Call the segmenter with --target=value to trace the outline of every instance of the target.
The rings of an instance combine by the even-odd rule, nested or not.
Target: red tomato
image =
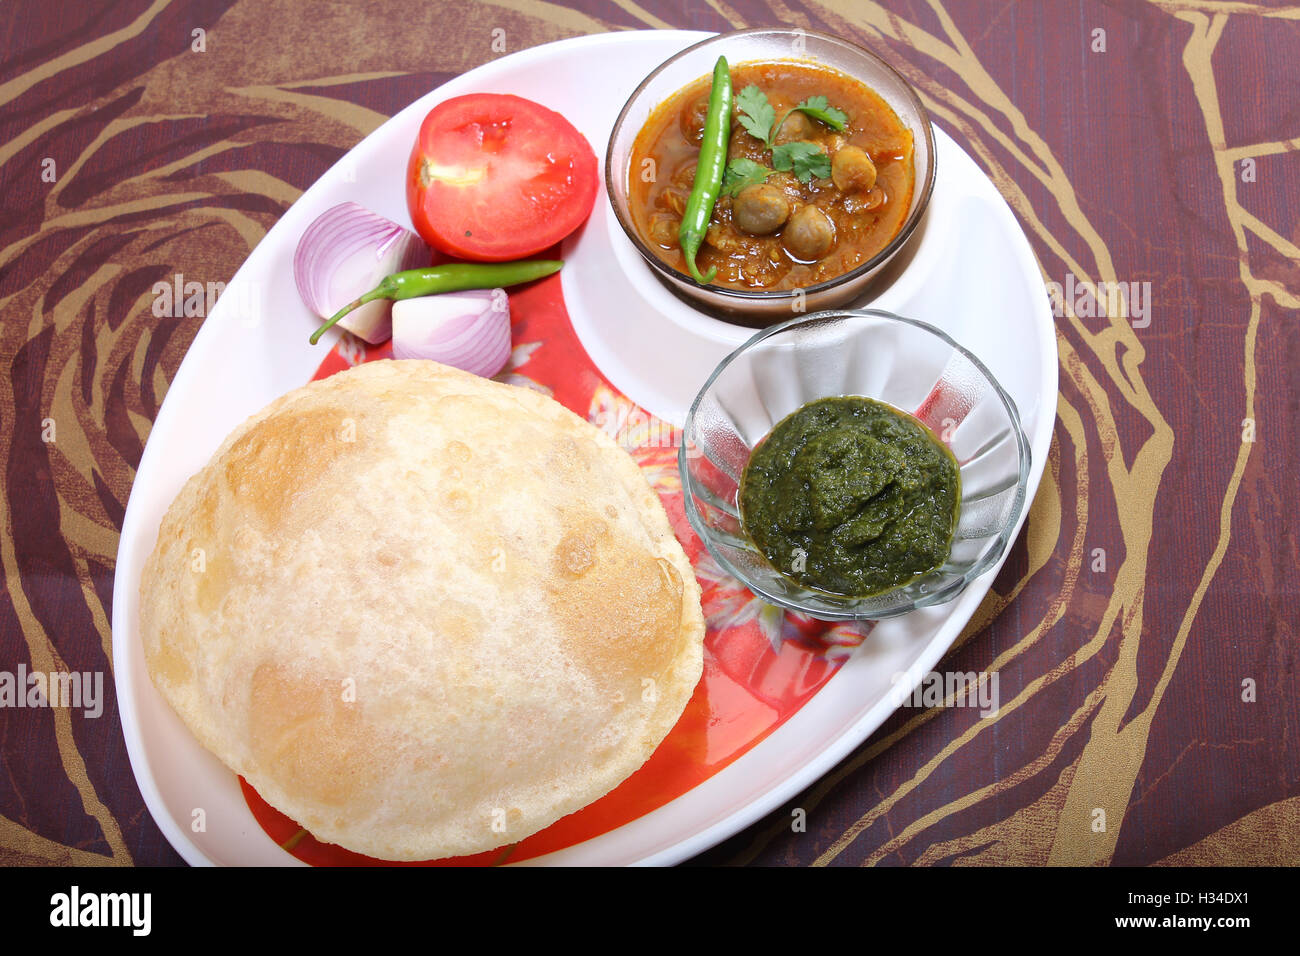
[[[577,228],[591,212],[598,184],[596,158],[588,142],[563,116],[532,101],[512,95],[472,94],[445,100],[426,115],[410,159],[407,182],[407,199],[415,229],[432,247],[460,258],[484,261],[503,261],[527,257],[554,245]]]

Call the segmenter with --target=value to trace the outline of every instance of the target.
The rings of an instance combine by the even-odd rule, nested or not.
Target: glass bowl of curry
[[[917,93],[899,73],[875,55],[845,40],[811,31],[758,29],[719,35],[685,49],[652,72],[633,93],[616,121],[607,151],[605,177],[612,208],[625,234],[657,277],[693,305],[741,324],[767,325],[795,314],[844,305],[863,295],[869,283],[901,249],[923,217],[934,185],[936,153],[932,125]],[[681,225],[697,186],[696,171],[713,140],[708,111],[719,56],[725,57],[730,80],[730,122],[725,124],[725,168],[695,260],[700,272],[713,275],[705,285],[693,279],[682,248]]]
[[[722,362],[694,401],[684,425],[679,461],[686,515],[716,561],[762,599],[825,620],[877,620],[948,602],[1002,557],[1025,506],[1031,452],[1014,402],[981,361],[936,327],[882,310],[831,310],[792,319],[759,332]]]

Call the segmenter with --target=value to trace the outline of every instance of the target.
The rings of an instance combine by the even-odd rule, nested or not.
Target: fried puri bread
[[[205,468],[188,481],[166,514],[141,583],[141,634],[151,680],[200,742],[315,837],[379,859],[412,860],[474,853],[517,841],[606,794],[643,764],[677,721],[701,675],[704,626],[697,580],[660,503],[633,460],[605,434],[538,392],[486,380],[433,362],[404,360],[368,363],[288,393],[234,430]]]

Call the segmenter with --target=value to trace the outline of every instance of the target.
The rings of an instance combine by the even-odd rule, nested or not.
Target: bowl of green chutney
[[[796,317],[758,333],[721,362],[693,402],[684,426],[679,461],[687,518],[714,558],[761,599],[825,620],[878,620],[950,601],[1002,557],[1025,505],[1031,453],[1014,402],[983,363],[938,327],[881,310],[836,310]]]

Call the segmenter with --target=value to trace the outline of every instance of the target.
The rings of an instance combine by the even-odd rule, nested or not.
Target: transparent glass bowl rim
[[[704,47],[742,37],[760,35],[811,37],[849,49],[876,62],[895,77],[920,117],[925,146],[929,159],[929,170],[918,201],[898,232],[888,244],[870,259],[848,272],[801,290],[746,290],[714,285],[705,286],[706,291],[723,299],[780,301],[800,294],[809,295],[836,288],[870,272],[894,255],[907,242],[926,212],[936,180],[937,151],[933,127],[929,114],[912,84],[896,69],[875,53],[842,38],[816,31],[764,27],[722,33],[693,44],[666,60],[645,77],[629,97],[614,123],[607,147],[604,167],[606,191],[610,204],[623,231],[649,265],[664,276],[678,281],[693,282],[690,276],[670,267],[650,250],[621,209],[615,191],[615,171],[613,167],[613,145],[633,105],[652,81],[678,60]],[[627,170],[620,170],[618,182],[625,182]]]
[[[926,322],[901,316],[883,309],[831,309],[799,316],[759,331],[722,360],[698,392],[687,414],[678,451],[678,467],[683,493],[683,506],[690,525],[713,557],[724,569],[758,597],[768,602],[822,620],[882,620],[953,600],[973,581],[999,560],[1007,547],[1024,510],[1031,462],[1031,450],[1014,400],[983,362],[944,331]],[[853,605],[888,595],[891,591],[867,597],[844,597],[844,609],[835,611],[805,606],[769,591],[753,581],[714,546],[711,532],[699,512],[693,491],[696,483],[690,473],[687,445],[700,404],[715,382],[735,360],[760,342],[797,326],[848,316],[867,316],[913,326],[938,338],[977,368],[1004,406],[1016,444],[1018,463],[1016,494],[1006,520],[993,541],[965,573],[942,588],[920,595],[907,605],[888,609],[860,609]],[[833,598],[837,596],[819,592],[824,597]]]

